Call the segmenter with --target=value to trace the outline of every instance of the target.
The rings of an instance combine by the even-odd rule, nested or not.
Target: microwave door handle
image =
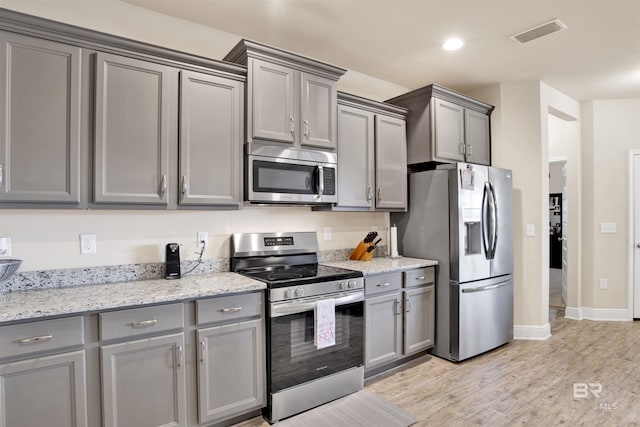
[[[320,199],[323,195],[324,191],[324,173],[322,164],[317,166],[318,172],[318,183],[317,187],[318,191],[318,196]]]

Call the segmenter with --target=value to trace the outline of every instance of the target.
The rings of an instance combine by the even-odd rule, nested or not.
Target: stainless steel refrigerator
[[[390,220],[398,226],[398,248],[402,255],[437,260],[435,345],[432,354],[454,361],[460,361],[503,345],[513,338],[513,236],[512,175],[510,170],[463,163],[440,166],[434,170],[413,173],[409,175],[409,207],[406,213],[393,213]]]

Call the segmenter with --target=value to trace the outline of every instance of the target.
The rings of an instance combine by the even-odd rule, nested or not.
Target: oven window
[[[359,302],[336,307],[336,345],[318,350],[314,344],[314,312],[310,311],[270,319],[270,381],[270,392],[274,392],[363,364],[364,327],[363,318],[363,302]]]
[[[292,193],[297,194],[317,194],[316,183],[317,166],[253,160],[253,192],[260,192]]]

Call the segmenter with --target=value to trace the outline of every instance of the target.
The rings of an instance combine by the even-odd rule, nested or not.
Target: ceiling
[[[530,80],[540,80],[578,101],[598,99],[640,98],[640,0],[179,0],[122,0],[127,3],[191,21],[308,56],[412,89],[436,83],[464,92],[499,82]],[[522,45],[516,44],[510,36],[549,21],[558,17],[569,28]],[[440,48],[443,41],[452,34],[462,37],[466,44],[460,51],[448,52]]]

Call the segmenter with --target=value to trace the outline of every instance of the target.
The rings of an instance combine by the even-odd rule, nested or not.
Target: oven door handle
[[[314,310],[316,302],[328,298],[326,295],[325,297],[315,298],[311,300],[306,300],[286,303],[270,304],[270,316],[271,318],[284,316]],[[337,306],[343,305],[355,302],[364,301],[364,292],[358,292],[348,295],[334,298],[336,307]]]

